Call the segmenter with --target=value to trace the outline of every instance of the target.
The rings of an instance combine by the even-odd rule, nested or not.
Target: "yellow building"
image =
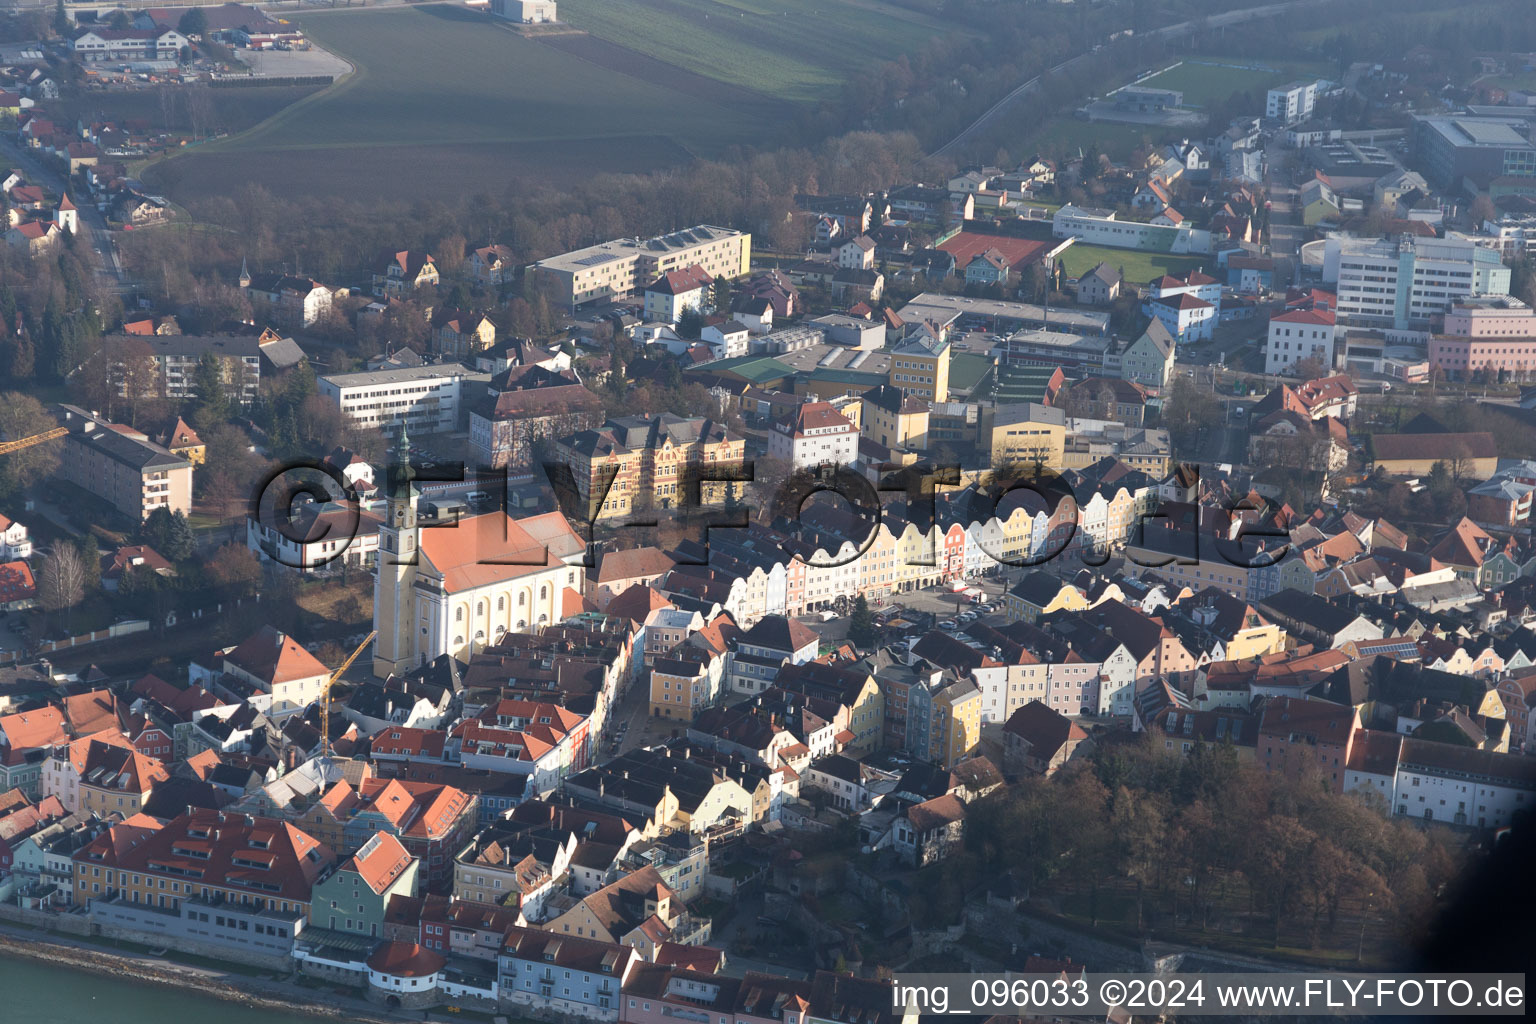
[[[927,448],[928,442],[929,401],[905,392],[893,383],[864,392],[858,403],[861,414],[857,421],[864,437],[889,448]]]
[[[1037,570],[1026,575],[1010,588],[1004,597],[1004,609],[1009,618],[1035,624],[1044,616],[1060,610],[1081,610],[1089,607],[1086,598],[1078,588],[1043,570]]]
[[[973,680],[965,677],[934,694],[933,723],[931,754],[933,760],[943,766],[951,766],[964,758],[977,747],[981,739],[981,714],[984,701],[982,692]]]
[[[931,403],[947,401],[951,348],[948,342],[925,327],[911,334],[891,348],[890,386]]]
[[[554,462],[568,466],[583,509],[595,509],[596,519],[620,518],[645,509],[662,513],[688,504],[686,473],[689,466],[702,468],[710,464],[739,464],[744,458],[744,439],[705,417],[685,418],[665,413],[654,416],[634,416],[608,420],[602,428],[584,431],[555,440],[551,454]],[[705,505],[723,502],[728,485],[718,482],[701,485],[701,498]],[[612,476],[605,494],[603,483]]]
[[[1035,403],[1023,403],[1015,405],[999,406],[994,415],[988,445],[993,466],[1037,463],[1050,468],[1061,467],[1066,440],[1066,419],[1062,410]]]

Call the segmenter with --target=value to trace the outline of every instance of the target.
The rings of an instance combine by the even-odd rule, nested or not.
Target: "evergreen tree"
[[[141,543],[150,547],[168,558],[172,556],[165,550],[169,542],[173,515],[169,508],[163,506],[155,508],[139,527],[139,538]]]
[[[174,561],[183,561],[191,557],[195,550],[195,536],[186,515],[178,509],[174,514],[167,542],[167,548],[161,552],[168,558]]]
[[[230,411],[229,398],[226,391],[224,370],[219,360],[211,353],[205,352],[194,369],[193,387],[196,404],[197,427],[201,430],[226,421]]]
[[[72,23],[66,11],[63,0],[58,0],[55,13],[53,25],[54,31],[60,36],[68,36],[72,29]]]
[[[315,394],[317,389],[316,376],[307,359],[303,359],[290,370],[284,381],[283,404],[287,411],[295,413],[301,408],[306,399]]]
[[[872,648],[876,641],[874,616],[864,595],[860,593],[855,599],[849,625],[848,640],[857,647],[864,649]]]

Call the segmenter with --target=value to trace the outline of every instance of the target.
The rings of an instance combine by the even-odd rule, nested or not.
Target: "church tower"
[[[375,581],[374,627],[377,632],[374,656],[374,675],[381,677],[416,668],[416,653],[414,583],[417,570],[419,533],[416,504],[418,495],[410,463],[407,431],[404,424],[389,468],[385,523],[380,528]]]

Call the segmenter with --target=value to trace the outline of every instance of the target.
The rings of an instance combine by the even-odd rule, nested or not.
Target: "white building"
[[[713,277],[696,264],[681,269],[669,271],[661,275],[644,289],[643,302],[645,321],[677,324],[685,312],[691,310],[702,313],[710,312]]]
[[[304,572],[344,566],[361,567],[373,564],[378,548],[378,530],[382,523],[381,515],[358,507],[354,502],[310,502],[296,509],[282,524],[267,515],[247,514],[247,546],[258,557]]]
[[[491,7],[492,13],[505,19],[524,24],[543,24],[557,22],[557,4],[552,0],[493,0]]]
[[[1193,228],[1185,224],[1178,226],[1118,220],[1115,211],[1084,208],[1069,204],[1060,208],[1053,217],[1053,235],[1057,238],[1073,238],[1086,244],[1176,254],[1210,254],[1211,238],[1209,231]]]
[[[33,548],[27,529],[24,525],[0,514],[0,562],[23,560],[31,557]]]
[[[1317,309],[1289,310],[1270,319],[1265,368],[1265,374],[1278,374],[1289,373],[1298,361],[1317,358],[1326,370],[1333,369],[1335,354],[1335,314],[1329,310]]]
[[[735,320],[731,320],[723,323],[706,326],[701,330],[700,341],[709,346],[714,357],[718,359],[734,358],[748,354],[751,333],[747,325]]]
[[[1434,316],[1445,313],[1456,299],[1472,296],[1496,296],[1509,294],[1511,269],[1503,265],[1498,251],[1478,245],[1465,236],[1453,235],[1444,239],[1406,236],[1395,242],[1382,239],[1362,239],[1333,235],[1325,243],[1323,281],[1336,285],[1339,313],[1363,325],[1389,327],[1399,330],[1425,326]]]
[[[461,401],[465,384],[472,386],[489,382],[491,374],[472,372],[456,362],[423,366],[322,376],[317,382],[319,393],[333,401],[348,418],[362,426],[395,427],[407,420],[409,429],[423,433],[450,432],[459,429]]]
[[[769,453],[771,457],[784,461],[793,469],[812,468],[822,464],[851,465],[858,457],[859,430],[851,421],[826,402],[810,402],[801,405],[789,420],[776,422],[769,438]]]
[[[1267,94],[1266,117],[1292,124],[1303,121],[1310,117],[1315,107],[1317,87],[1316,81],[1296,81],[1269,90]]]
[[[1218,306],[1188,293],[1180,293],[1152,298],[1145,305],[1146,310],[1163,325],[1176,342],[1194,342],[1211,338],[1218,318]]]
[[[1392,815],[1447,824],[1492,829],[1509,825],[1515,813],[1536,804],[1536,778],[1525,755],[1492,752],[1452,744],[1421,740],[1383,731],[1363,730],[1356,735],[1344,780],[1345,792],[1377,792]]]

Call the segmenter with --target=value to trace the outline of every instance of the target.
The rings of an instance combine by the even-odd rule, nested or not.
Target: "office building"
[[[467,386],[479,390],[492,379],[490,374],[473,372],[456,362],[331,375],[320,377],[317,383],[319,393],[334,402],[343,414],[359,425],[384,428],[397,427],[404,421],[412,432],[450,432],[461,428],[460,412]]]
[[[1531,144],[1531,122],[1519,116],[1415,116],[1412,134],[1413,144],[1420,168],[1430,183],[1442,188],[1459,188],[1469,180],[1478,187],[1484,187],[1495,178],[1506,177],[1536,178],[1536,145]]]
[[[1389,327],[1400,330],[1427,325],[1432,318],[1447,312],[1455,300],[1473,296],[1508,295],[1511,274],[1495,251],[1477,245],[1462,235],[1443,239],[1408,236],[1395,241],[1331,236],[1325,244],[1324,281],[1337,283],[1338,313],[1363,325]]]

